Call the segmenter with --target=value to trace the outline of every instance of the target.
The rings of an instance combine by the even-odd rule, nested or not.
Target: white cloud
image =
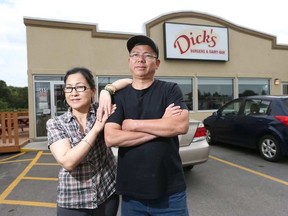
[[[143,1],[125,0],[108,0],[99,2],[94,0],[34,0],[0,0],[0,79],[5,81],[7,85],[20,86],[27,86],[26,34],[23,18],[28,17],[57,20],[62,20],[76,22],[93,23],[98,24],[99,30],[104,31],[139,33],[144,33],[143,24],[164,14],[182,11],[191,11],[209,14],[240,26],[276,36],[278,43],[284,44],[288,44],[288,32],[287,21],[288,16],[286,9],[283,5],[285,2],[281,0],[243,0],[239,1],[223,0],[208,0],[204,1],[186,0],[169,1],[165,0],[147,0]]]

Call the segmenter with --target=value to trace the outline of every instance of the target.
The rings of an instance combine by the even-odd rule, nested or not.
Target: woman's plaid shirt
[[[115,192],[116,172],[116,161],[111,149],[107,148],[104,142],[103,132],[97,139],[95,144],[83,161],[72,171],[68,171],[63,168],[62,167],[59,173],[59,180],[57,200],[58,206],[65,208],[81,208],[94,209]],[[48,149],[51,144],[59,140],[67,138],[69,139],[72,147],[76,146],[91,129],[96,119],[96,109],[92,104],[87,117],[87,123],[84,135],[80,132],[80,128],[78,122],[72,114],[71,109],[62,115],[49,120],[47,124]]]

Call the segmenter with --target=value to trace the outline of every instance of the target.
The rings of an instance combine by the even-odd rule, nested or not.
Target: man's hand
[[[180,107],[181,106],[175,106],[175,104],[173,103],[169,105],[165,110],[165,112],[163,116],[161,117],[164,118],[170,117],[172,116],[176,116],[181,114],[182,110]]]
[[[163,116],[162,115],[162,119],[165,118],[171,117],[173,116],[177,116],[181,114],[182,112],[182,108],[181,110],[180,106],[175,106],[174,103],[171,103],[165,110],[165,112]],[[135,128],[138,128],[138,126],[141,126],[141,121],[139,121],[131,119],[125,119],[122,124],[122,130],[129,131],[135,131]]]
[[[116,110],[116,105],[113,105],[112,102],[111,97],[108,91],[104,90],[103,89],[100,93],[99,98],[99,106],[97,110],[97,121],[103,121],[104,114],[105,115],[109,117],[113,112],[114,114],[115,108]],[[105,122],[107,119],[104,120],[104,121]]]
[[[122,123],[122,130],[127,131],[133,131],[133,129],[134,129],[136,125],[134,124],[137,122],[132,119],[125,119]]]

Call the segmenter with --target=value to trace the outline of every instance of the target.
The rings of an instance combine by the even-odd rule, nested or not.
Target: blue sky
[[[24,0],[0,0],[0,80],[4,80],[7,85],[23,87],[27,85],[27,67],[26,44],[26,30],[23,21],[24,17],[67,21],[93,24],[97,24],[100,31],[131,33],[144,33],[143,27],[144,23],[148,22],[164,14],[182,11],[190,11],[203,13],[218,17],[234,24],[275,36],[279,44],[288,44],[288,27],[287,23],[288,17],[287,9],[284,5],[286,1],[280,0],[243,0],[239,1],[223,0],[205,0],[207,1],[183,0],[172,1],[166,0],[147,0],[143,1],[127,0],[105,0],[98,4],[96,0]]]

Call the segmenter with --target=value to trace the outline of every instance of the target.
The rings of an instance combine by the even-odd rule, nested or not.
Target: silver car
[[[180,146],[179,151],[182,161],[183,168],[186,172],[187,171],[192,169],[194,165],[203,163],[207,161],[209,157],[209,149],[210,151],[209,145],[206,140],[206,130],[203,123],[200,121],[194,120],[190,120],[188,132],[184,135],[179,135],[179,140]],[[118,149],[115,147],[113,147],[112,150],[116,158],[118,153]]]
[[[179,151],[182,161],[182,163],[184,170],[188,170],[192,169],[194,165],[200,164],[205,162],[208,160],[209,156],[210,147],[206,140],[206,130],[203,123],[200,121],[194,120],[190,120],[189,124],[189,128],[188,132],[184,135],[179,135],[179,139],[180,145]]]

